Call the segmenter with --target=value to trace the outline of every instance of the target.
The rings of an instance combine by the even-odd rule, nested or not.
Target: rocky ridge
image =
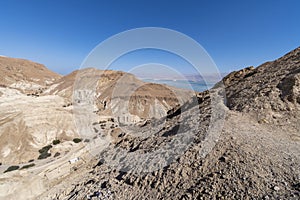
[[[132,137],[130,131],[120,134],[118,140],[103,153],[99,154],[93,167],[88,173],[76,174],[77,179],[72,187],[69,183],[63,182],[58,187],[67,189],[67,195],[51,190],[44,198],[66,199],[72,197],[79,199],[91,197],[97,199],[96,191],[110,191],[110,198],[117,199],[299,199],[300,195],[300,152],[298,124],[299,115],[298,110],[299,106],[298,97],[299,86],[298,81],[300,57],[300,47],[290,53],[275,61],[266,63],[256,68],[251,67],[230,74],[223,79],[226,93],[224,103],[227,107],[218,107],[220,116],[225,118],[223,129],[214,146],[204,157],[200,154],[207,131],[211,124],[211,96],[218,88],[219,84],[212,90],[198,95],[196,104],[189,103],[186,110],[183,106],[168,113],[166,120],[162,125],[158,122],[158,126],[151,123],[146,124],[144,128],[137,129],[147,136],[147,131],[153,131],[154,136],[144,139],[139,135]],[[130,170],[130,162],[123,162],[125,158],[118,156],[118,152],[114,151],[115,148],[122,148],[128,157],[132,152],[146,153],[154,151],[166,145],[168,141],[179,135],[194,131],[192,144],[170,163],[155,170],[148,170],[143,167],[144,172],[137,170]],[[118,165],[114,165],[109,156],[117,159]],[[182,132],[175,127],[188,127]],[[194,115],[193,110],[199,110],[200,115]],[[167,157],[173,157],[169,153]]]
[[[49,186],[37,191],[26,199],[300,199],[300,169],[299,100],[299,77],[300,47],[275,61],[266,63],[256,68],[251,67],[230,74],[212,89],[193,96],[187,101],[179,105],[169,103],[170,107],[164,106],[165,116],[154,119],[150,118],[137,122],[129,124],[110,121],[96,121],[92,125],[96,133],[97,137],[89,143],[85,144],[87,153],[78,152],[78,156],[86,160],[84,164],[74,165],[70,164],[70,172],[65,174],[60,178],[62,168],[58,166],[53,174],[47,176],[49,181],[34,178]],[[100,87],[102,80],[94,76],[85,82],[79,81],[79,89],[93,88],[91,92],[101,90],[99,97],[93,93],[79,93],[74,102],[68,108],[88,102],[97,102],[96,106],[91,109],[94,114],[101,116],[114,114],[114,107],[130,101],[127,96],[113,94],[118,90],[117,84],[131,86],[128,91],[137,91],[137,95],[129,95],[135,102],[146,96],[145,91],[149,90],[169,92],[160,86],[154,85],[145,86],[138,83],[131,84],[132,76],[122,80],[121,72],[107,72],[115,75],[118,81],[109,80]],[[47,90],[51,95],[56,94],[62,98],[69,99],[67,93],[57,94],[72,85],[62,87],[51,94],[59,84]],[[140,119],[144,118],[143,111],[147,104],[141,104],[140,109],[131,108],[131,114],[138,115]],[[19,200],[21,196],[11,194],[6,197]],[[161,104],[166,100],[156,95]],[[115,99],[123,99],[112,105]],[[13,178],[21,175],[17,172]],[[82,72],[90,74],[88,70]],[[35,172],[34,167],[30,172]],[[68,162],[62,159],[62,163]],[[173,96],[174,92],[168,95]]]
[[[133,75],[122,72],[114,71],[104,71],[93,69],[88,69],[78,70],[70,74],[63,77],[49,70],[44,65],[21,59],[17,59],[4,57],[0,57],[0,73],[3,75],[0,83],[0,110],[1,108],[0,117],[0,162],[6,165],[13,164],[27,163],[30,160],[38,158],[39,154],[38,150],[56,140],[62,141],[58,150],[69,152],[71,147],[69,143],[73,138],[84,137],[76,127],[81,125],[75,123],[86,117],[86,113],[73,114],[76,109],[73,105],[73,101],[83,101],[89,98],[91,109],[89,115],[94,117],[94,121],[89,121],[87,125],[91,125],[100,121],[120,120],[119,113],[114,113],[113,108],[116,110],[123,105],[125,100],[129,103],[129,108],[130,112],[123,115],[126,119],[125,123],[142,122],[152,118],[159,118],[165,115],[167,111],[173,107],[181,104],[194,94],[189,91],[181,90],[157,84],[147,84],[135,78]],[[128,94],[123,91],[128,91],[133,85],[136,89],[142,85],[143,89],[138,90],[128,99]],[[122,92],[114,95],[116,84],[120,84]],[[101,127],[97,129],[92,129],[93,138]],[[74,84],[78,83],[79,78],[81,88],[74,88]],[[58,151],[51,149],[52,157]],[[173,95],[173,91],[180,93],[177,97]],[[75,95],[73,100],[73,94],[75,90],[80,93]],[[94,91],[90,92],[94,86]]]
[[[12,88],[17,89],[23,92],[30,92],[34,91],[37,92],[42,90],[43,88],[61,78],[62,76],[49,70],[43,65],[30,61],[22,59],[11,58],[5,57],[0,56],[0,72],[1,76],[0,81],[0,85],[3,87],[8,87]]]

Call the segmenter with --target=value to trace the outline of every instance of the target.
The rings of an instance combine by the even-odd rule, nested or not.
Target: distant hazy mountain
[[[137,74],[135,74],[138,78],[143,79],[163,80],[182,80],[198,82],[206,83],[204,82],[211,83],[215,83],[220,81],[226,74],[227,73],[216,74],[212,74],[202,75],[204,76],[197,74],[193,74],[177,75],[179,76],[173,75],[159,75],[161,74],[150,75],[144,74],[140,72]]]

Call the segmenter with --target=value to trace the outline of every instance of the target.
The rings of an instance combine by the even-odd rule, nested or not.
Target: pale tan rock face
[[[63,77],[49,70],[44,65],[21,59],[17,59],[4,57],[0,57],[0,72],[1,76],[0,83],[0,93],[1,97],[0,102],[0,161],[3,163],[16,164],[30,160],[35,159],[39,156],[38,150],[44,146],[51,144],[53,140],[58,139],[62,141],[67,141],[80,136],[87,124],[99,121],[104,117],[107,119],[113,118],[123,123],[135,123],[152,118],[159,118],[166,115],[167,111],[177,105],[183,104],[193,93],[189,91],[181,90],[157,84],[144,83],[133,76],[133,75],[117,71],[103,71],[95,69],[87,69],[76,71],[68,75]],[[74,116],[73,103],[77,100],[83,102],[83,100],[88,100],[89,109],[78,115]],[[82,119],[87,122],[84,124],[80,123],[76,125],[76,117]],[[126,103],[128,105],[127,110],[123,108]],[[75,88],[74,85],[78,86],[78,79],[81,85]],[[89,116],[93,116],[94,120],[92,122]]]
[[[0,57],[0,160],[2,164],[1,173],[11,165],[26,166],[31,159],[36,166],[30,174],[25,170],[17,171],[3,174],[0,184],[1,198],[16,199],[33,199],[47,190],[58,180],[68,175],[72,170],[67,161],[77,156],[83,158],[91,153],[72,141],[75,137],[81,138],[88,137],[89,144],[103,148],[107,146],[112,139],[116,140],[122,129],[115,128],[111,131],[112,127],[117,127],[117,123],[133,124],[153,118],[159,118],[167,115],[168,110],[185,102],[194,94],[190,91],[186,91],[157,84],[144,83],[130,74],[117,71],[103,71],[92,69],[86,69],[74,72],[64,77],[50,71],[42,65],[26,60]],[[97,138],[98,130],[86,126],[103,120],[106,124],[104,128],[107,133],[108,143]],[[53,146],[49,151],[51,157],[45,160],[37,160],[41,148],[49,144]],[[53,145],[52,141],[59,139],[61,144]],[[89,128],[93,131],[91,135],[85,134]],[[80,86],[76,88],[76,82],[80,79]],[[81,106],[79,110],[75,108],[77,104]],[[128,105],[124,110],[124,104]],[[57,154],[58,158],[53,157]]]
[[[43,146],[51,143],[55,138],[64,139],[73,138],[76,134],[72,118],[72,113],[64,107],[65,101],[62,97],[51,95],[53,96],[48,96],[34,97],[25,95],[14,89],[0,88],[0,91],[4,94],[0,100],[0,120],[1,124],[0,129],[0,160],[4,163],[15,163],[26,162],[31,159],[36,159],[39,155],[38,150]]]

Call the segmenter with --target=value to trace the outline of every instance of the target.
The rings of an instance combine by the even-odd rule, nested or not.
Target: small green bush
[[[48,145],[39,150],[40,155],[41,154],[46,153],[52,148],[52,145]]]
[[[78,138],[74,138],[73,141],[74,143],[78,143],[82,141],[82,139]]]
[[[56,139],[57,140],[53,140],[52,144],[55,145],[60,144],[60,140]]]
[[[52,145],[48,145],[46,146],[45,146],[41,149],[39,151],[40,155],[39,155],[38,159],[44,159],[51,156],[51,154],[47,152],[52,148]]]
[[[4,172],[4,173],[12,171],[19,169],[19,166],[11,166],[7,168]]]
[[[40,154],[38,158],[39,160],[44,159],[45,159],[51,156],[51,153],[49,153],[45,152],[45,153]]]
[[[21,170],[24,169],[25,169],[35,166],[35,164],[33,163],[30,164],[22,166]]]

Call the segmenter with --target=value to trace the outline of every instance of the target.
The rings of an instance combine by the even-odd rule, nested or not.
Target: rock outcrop
[[[237,72],[233,72],[224,78],[224,83],[226,87],[228,106],[231,109],[239,111],[257,111],[261,109],[269,109],[277,112],[290,110],[299,106],[298,97],[299,92],[300,56],[300,48],[297,49],[274,61],[265,63],[256,68],[250,67]]]

